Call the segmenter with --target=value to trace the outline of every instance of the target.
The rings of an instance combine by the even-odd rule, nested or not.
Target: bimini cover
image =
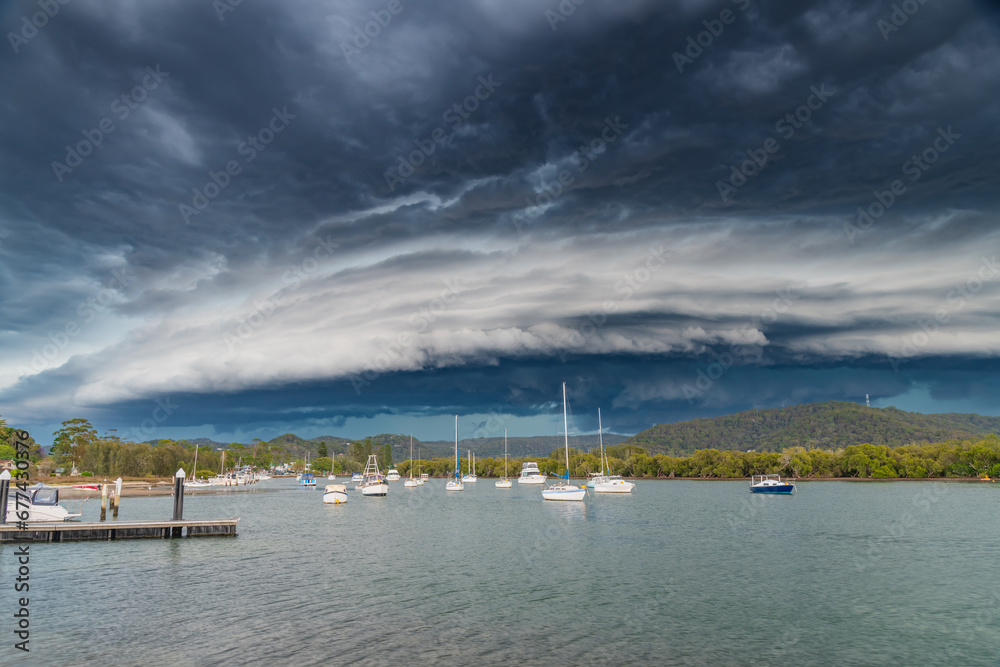
[[[325,487],[325,493],[338,492],[342,493],[346,493],[346,486],[341,484],[332,484]]]
[[[58,504],[58,490],[50,488],[41,488],[34,491],[34,496],[32,499],[32,504],[40,506],[54,506]]]

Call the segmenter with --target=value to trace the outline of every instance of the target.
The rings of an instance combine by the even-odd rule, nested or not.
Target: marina
[[[750,664],[747,657],[783,664],[872,664],[874,645],[880,664],[935,665],[992,665],[1000,634],[995,624],[980,621],[998,602],[984,582],[1000,577],[995,533],[996,484],[807,482],[793,499],[748,495],[746,481],[649,480],[637,495],[598,495],[580,503],[546,503],[535,486],[496,489],[491,483],[454,494],[444,492],[444,478],[430,479],[423,490],[367,502],[355,498],[342,507],[321,503],[322,489],[302,489],[293,478],[269,480],[252,493],[189,496],[184,507],[191,517],[241,516],[238,535],[228,540],[120,540],[113,548],[88,541],[31,545],[32,576],[45,581],[32,598],[33,635],[31,656],[4,655],[4,665],[64,665],[67,654],[85,664],[142,642],[143,664],[319,663],[334,655],[344,663],[383,664],[373,647],[405,636],[409,662],[447,664],[637,664],[696,665]],[[122,510],[131,521],[170,516],[170,497],[131,498]],[[0,579],[13,581],[15,544],[1,543]],[[149,614],[121,607],[122,598],[140,595]],[[782,598],[782,605],[760,608],[760,591]],[[97,507],[84,506],[84,521],[95,520]],[[912,581],[932,581],[934,586],[913,586]],[[197,635],[198,643],[174,640]]]

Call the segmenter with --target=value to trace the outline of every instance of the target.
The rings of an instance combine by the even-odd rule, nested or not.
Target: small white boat
[[[393,466],[389,468],[386,474],[386,481],[397,481],[401,478],[397,468]]]
[[[461,479],[460,472],[459,454],[458,445],[458,417],[456,414],[455,421],[455,456],[456,466],[454,472],[454,479],[448,481],[446,485],[446,491],[464,491],[464,485]]]
[[[546,479],[546,475],[540,472],[538,466],[537,462],[531,461],[525,461],[522,466],[518,480],[518,484],[544,484]]]
[[[351,483],[356,485],[361,483],[363,478],[361,473],[353,473],[352,477],[351,478]]]
[[[573,485],[569,483],[570,475],[568,449],[568,426],[566,404],[566,391],[564,382],[562,386],[563,392],[564,416],[564,436],[566,463],[566,471],[563,477],[565,481],[559,482],[547,487],[542,490],[542,495],[545,500],[562,501],[582,501],[587,493],[586,487]]]
[[[414,488],[420,485],[419,481],[413,477],[413,470],[412,447],[412,433],[410,439],[410,451],[409,478],[404,481],[404,487],[410,488]]]
[[[6,523],[12,525],[22,521],[29,522],[60,522],[79,518],[82,514],[79,507],[85,499],[76,501],[76,506],[69,510],[59,504],[59,493],[58,489],[47,487],[39,483],[25,490],[19,490],[15,485],[11,485],[7,500]],[[9,475],[8,471],[3,475]]]
[[[512,488],[512,483],[507,474],[507,430],[505,427],[504,446],[504,465],[505,469],[504,474],[500,479],[495,482],[495,488]]]
[[[362,473],[363,479],[360,486],[360,490],[363,496],[375,497],[378,496],[386,496],[389,488],[384,476],[380,472],[378,468],[377,458],[375,454],[370,454],[364,472]]]
[[[315,475],[312,473],[304,473],[301,475],[300,484],[304,487],[316,487],[316,482]]]
[[[342,504],[347,502],[347,489],[345,485],[341,484],[330,484],[325,486],[323,497],[323,502],[326,504]]]
[[[599,421],[600,445],[602,472],[598,475],[593,477],[588,484],[598,493],[630,493],[634,490],[636,485],[632,482],[624,480],[620,475],[605,475],[603,470],[611,470],[610,465],[603,448],[603,428],[601,422],[600,408],[599,410]]]
[[[337,478],[334,473],[335,467],[335,451],[331,458],[332,461],[330,474],[327,476],[328,481],[333,481]]]
[[[469,449],[469,472],[465,475],[462,476],[462,483],[472,483],[477,482],[477,476],[475,472],[474,455]]]
[[[423,473],[420,475],[419,484],[421,485],[425,484],[429,479],[429,474]]]

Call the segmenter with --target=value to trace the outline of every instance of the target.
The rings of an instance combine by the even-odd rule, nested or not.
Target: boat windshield
[[[56,506],[58,503],[58,490],[56,489],[43,488],[35,490],[31,502],[32,504],[42,506]]]

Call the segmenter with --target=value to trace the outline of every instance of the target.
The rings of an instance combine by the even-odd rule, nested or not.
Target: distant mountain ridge
[[[730,415],[657,425],[625,440],[623,444],[645,447],[651,454],[668,454],[674,456],[687,456],[699,449],[777,451],[794,446],[837,450],[848,446],[866,443],[893,447],[920,442],[942,442],[953,439],[970,438],[1000,432],[1000,417],[989,417],[976,414],[927,414],[907,412],[894,408],[874,408],[850,402],[832,401],[768,409],[747,411]]]

